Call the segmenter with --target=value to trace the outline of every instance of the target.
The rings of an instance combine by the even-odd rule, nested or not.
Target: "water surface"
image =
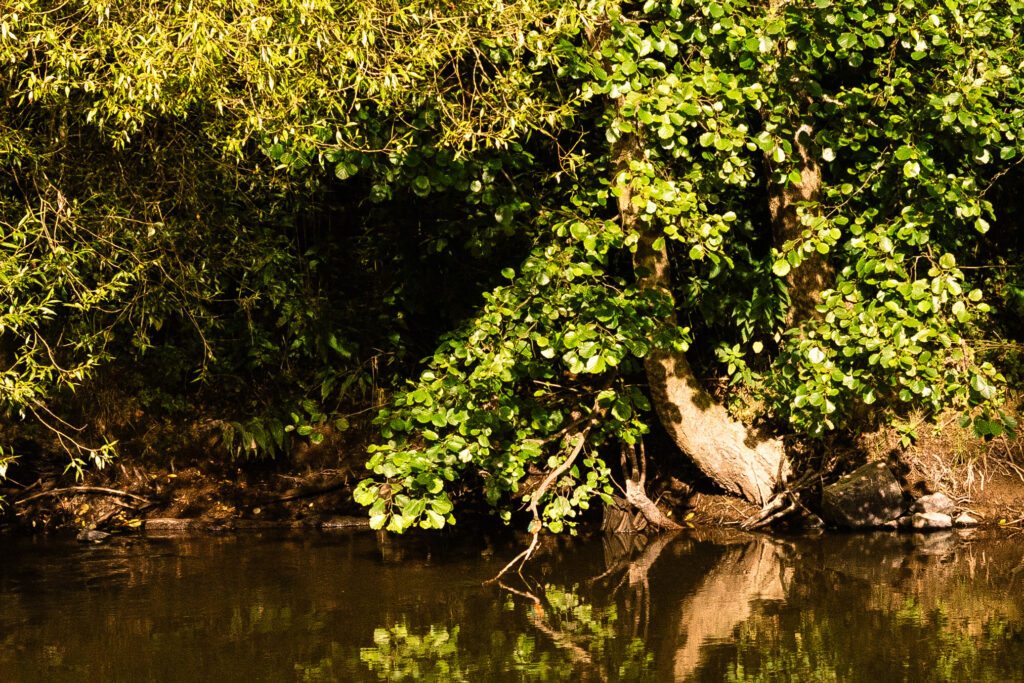
[[[501,584],[483,585],[519,548],[491,546],[486,538],[412,537],[383,541],[371,533],[237,534],[203,537],[143,537],[93,547],[51,539],[6,540],[0,544],[0,680],[9,681],[304,681],[450,680],[463,681],[657,680],[1024,681],[1024,539],[1007,534],[857,535],[781,538],[715,531],[695,531],[650,538],[627,536],[550,542],[520,576],[506,576]]]

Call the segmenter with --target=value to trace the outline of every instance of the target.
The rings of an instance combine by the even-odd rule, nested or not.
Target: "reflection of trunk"
[[[731,547],[722,557],[715,568],[706,575],[701,583],[681,606],[676,641],[678,645],[674,655],[673,676],[674,680],[687,680],[699,665],[702,647],[709,641],[731,638],[735,628],[749,617],[757,600],[783,600],[786,596],[787,582],[784,577],[779,548],[766,540],[757,539],[740,546]]]
[[[627,581],[631,592],[627,598],[627,612],[633,615],[633,637],[647,637],[647,629],[651,616],[651,602],[649,580],[649,572],[667,545],[675,539],[674,533],[664,533],[650,538],[637,534],[618,534],[605,536],[604,545],[606,564],[611,565],[605,572],[591,581],[596,582],[623,571],[623,576],[612,592],[613,596]],[[636,559],[632,559],[633,551],[642,546],[642,550]]]
[[[769,206],[773,223],[773,238],[775,246],[780,249],[786,242],[795,241],[802,242],[805,228],[798,215],[798,204],[804,202],[820,202],[821,171],[809,148],[813,131],[809,125],[803,124],[798,129],[792,142],[794,155],[800,165],[801,181],[780,186],[769,181]],[[815,307],[822,303],[821,292],[834,284],[835,274],[831,263],[815,249],[809,254],[804,254],[806,258],[799,266],[790,270],[785,279],[791,302],[786,321],[787,328],[794,327],[803,321],[820,317]]]
[[[646,358],[645,365],[653,401],[662,424],[678,446],[693,460],[704,473],[725,489],[762,506],[790,472],[781,441],[759,434],[737,421],[702,388],[683,353],[670,350],[653,349]],[[656,240],[664,235],[641,218],[632,202],[627,175],[630,161],[643,157],[639,139],[634,135],[624,135],[612,149],[616,159],[616,184],[620,219],[626,231],[638,232],[640,238],[633,264],[641,287],[669,293],[671,289],[671,273],[667,247],[655,247]],[[674,318],[665,322],[675,325]]]

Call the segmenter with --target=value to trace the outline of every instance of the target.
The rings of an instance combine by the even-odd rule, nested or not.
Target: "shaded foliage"
[[[374,525],[393,529],[450,524],[455,501],[477,496],[509,519],[514,500],[531,495],[537,476],[564,463],[578,437],[587,439],[583,456],[543,493],[543,522],[560,531],[594,500],[610,495],[617,449],[638,443],[652,426],[641,362],[653,347],[693,352],[708,373],[728,375],[774,429],[810,438],[875,422],[897,427],[908,444],[917,436],[912,413],[931,418],[952,407],[984,437],[998,436],[1016,423],[1001,407],[1005,371],[1019,374],[1018,327],[1011,313],[1021,305],[1019,198],[1006,184],[1020,177],[1024,5],[980,0],[762,3],[661,0],[637,3],[366,1],[342,7],[325,0],[244,0],[182,4],[17,0],[0,11],[0,275],[5,305],[0,309],[1,407],[15,431],[50,430],[77,468],[109,459],[114,443],[64,424],[101,368],[137,373],[131,382],[153,411],[184,411],[200,397],[221,412],[226,455],[251,458],[286,452],[295,436],[317,440],[324,424],[345,428],[349,412],[376,407],[382,386],[398,389],[376,420],[381,437],[356,498],[370,508]],[[631,261],[640,235],[617,220],[615,198],[626,186],[643,225],[669,246],[676,275],[674,299],[642,289]],[[799,182],[807,149],[824,177],[820,197],[797,207],[802,236],[779,244],[773,239],[767,196]],[[786,277],[814,254],[827,258],[837,275],[814,319],[788,326]],[[621,167],[612,151],[625,136],[635,136],[644,152]],[[5,436],[0,467],[16,454]]]

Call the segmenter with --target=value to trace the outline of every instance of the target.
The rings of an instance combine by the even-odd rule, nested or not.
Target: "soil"
[[[833,478],[866,461],[886,460],[905,486],[906,493],[914,498],[933,492],[943,492],[957,503],[958,512],[966,512],[984,527],[1024,526],[1024,440],[1003,436],[985,442],[957,424],[957,415],[949,414],[939,423],[942,428],[922,434],[909,449],[899,449],[899,436],[893,432],[881,431],[864,435],[856,442],[837,449],[821,459],[833,468]],[[755,507],[742,500],[707,487],[690,498],[688,509],[675,519],[688,518],[689,523],[700,525],[738,526],[757,512]],[[790,523],[799,528],[807,519],[798,517]],[[813,507],[813,492],[808,507]]]
[[[1021,524],[1024,520],[1024,443],[1016,439],[1012,440],[1004,436],[987,442],[975,438],[969,433],[955,424],[946,425],[942,433],[924,436],[909,450],[907,459],[911,466],[911,476],[937,490],[943,491],[974,517],[985,524],[996,525]]]
[[[171,440],[162,457],[123,456],[106,469],[88,469],[80,482],[70,474],[36,468],[30,459],[11,471],[7,484],[31,482],[24,486],[0,491],[6,500],[2,524],[13,531],[92,530],[127,533],[146,526],[148,521],[159,520],[150,527],[172,528],[168,520],[188,520],[178,528],[215,530],[257,525],[324,526],[352,525],[344,520],[366,519],[364,511],[352,501],[351,490],[364,474],[364,437],[325,428],[321,444],[299,443],[286,461],[244,460],[233,462],[217,451],[216,426],[204,423],[177,431],[181,438]]]
[[[364,475],[366,432],[324,430],[321,444],[299,443],[288,460],[226,462],[208,423],[176,431],[179,438],[159,457],[125,456],[104,470],[87,470],[82,482],[65,473],[33,470],[30,462],[20,463],[0,493],[6,500],[2,525],[10,530],[33,531],[68,529],[129,533],[147,526],[171,531],[214,530],[260,526],[339,527],[366,525],[365,511],[352,501],[351,490]],[[975,438],[952,422],[939,434],[926,435],[898,456],[905,486],[916,495],[942,490],[984,526],[1015,526],[1024,524],[1024,449],[1019,442],[1001,438],[987,443]],[[683,473],[677,469],[660,487],[647,491],[672,518],[685,526],[735,526],[752,517],[758,509],[737,497],[723,494],[707,482],[696,482],[692,489],[675,478]],[[847,464],[894,456],[894,435],[866,435],[853,454],[839,454],[830,461]]]

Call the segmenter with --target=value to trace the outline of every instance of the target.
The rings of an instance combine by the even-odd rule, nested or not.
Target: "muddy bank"
[[[0,523],[5,532],[38,532],[60,530],[130,533],[143,529],[173,533],[197,533],[252,528],[350,528],[367,526],[365,513],[352,499],[352,490],[363,476],[368,430],[326,431],[319,445],[298,442],[289,457],[270,461],[224,461],[215,424],[202,423],[164,434],[165,449],[157,456],[152,441],[142,453],[125,452],[113,465],[102,470],[88,470],[79,482],[71,474],[37,467],[30,458],[11,471],[3,489],[4,509]],[[940,491],[983,526],[1015,526],[1024,524],[1024,452],[1016,442],[1004,441],[994,444],[963,440],[951,430],[944,438],[925,438],[899,456],[898,475],[906,491],[915,497]],[[758,512],[752,505],[706,485],[684,486],[664,485],[652,495],[667,514],[683,526],[737,526]],[[790,525],[806,529],[806,517],[797,516]],[[873,448],[875,458],[890,445],[881,442]]]
[[[318,527],[333,519],[365,517],[350,493],[364,473],[366,432],[324,430],[319,445],[297,440],[287,458],[233,461],[224,450],[219,423],[208,420],[185,425],[151,425],[122,440],[119,456],[107,468],[86,468],[80,479],[53,466],[59,459],[45,452],[22,458],[9,471],[0,494],[4,503],[0,524],[9,532],[97,529],[109,532],[130,532],[156,520],[181,520],[180,529],[211,530],[257,525]]]

